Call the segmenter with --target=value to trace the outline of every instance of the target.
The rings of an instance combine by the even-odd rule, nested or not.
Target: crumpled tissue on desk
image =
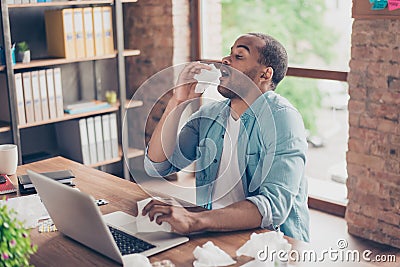
[[[236,255],[239,256],[243,255],[255,258],[254,260],[247,263],[240,267],[263,267],[288,266],[286,262],[281,262],[277,257],[277,252],[281,251],[281,250],[289,252],[291,248],[291,244],[282,236],[284,236],[282,232],[276,232],[272,231],[258,234],[256,233],[252,233],[249,240],[241,247],[236,251]],[[265,260],[259,258],[261,249],[265,253],[260,255],[265,258]],[[275,251],[275,256],[274,258],[270,255],[272,251]],[[266,252],[269,255],[264,255]]]

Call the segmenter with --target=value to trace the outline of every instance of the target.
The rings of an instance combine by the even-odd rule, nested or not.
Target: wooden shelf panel
[[[100,110],[71,115],[70,114],[66,114],[62,117],[48,120],[31,123],[23,125],[19,125],[18,128],[20,129],[32,127],[42,125],[53,123],[63,121],[84,117],[97,115],[107,113],[114,112],[118,111],[119,104],[116,104],[112,106],[111,107]]]
[[[125,49],[123,53],[124,58],[125,57],[134,56],[140,55],[140,50],[134,49]]]
[[[143,106],[143,101],[137,100],[132,100],[132,101],[128,99],[127,99],[125,103],[125,109],[136,108],[134,107],[139,107]]]
[[[144,155],[144,150],[129,147],[127,152],[126,157],[129,159],[134,158],[139,156]],[[121,158],[122,156],[122,147],[120,144],[119,149],[119,154]]]
[[[101,5],[107,4],[111,4],[115,1],[111,0],[95,0],[91,1],[85,0],[87,1],[56,1],[52,2],[36,3],[16,4],[9,4],[8,7],[11,8],[15,8],[36,7],[43,7],[62,6],[77,6],[92,5],[103,4]]]
[[[26,69],[30,68],[57,65],[67,64],[72,63],[89,61],[107,59],[115,58],[118,52],[114,52],[116,53],[105,55],[86,58],[78,58],[72,59],[60,58],[38,59],[33,60],[29,63],[18,63],[13,66],[14,71],[15,70],[22,69]],[[135,56],[140,55],[140,50],[134,49],[130,49],[128,50],[124,50],[123,55],[124,57]],[[6,66],[2,65],[0,67],[0,72],[4,71]]]
[[[128,151],[127,155],[126,155],[128,159],[134,158],[140,156],[144,155],[144,151],[140,149],[133,148],[129,148]]]
[[[115,163],[121,160],[121,157],[120,156],[112,159],[99,162],[98,162],[94,164],[88,165],[90,167],[98,167],[110,164]]]
[[[9,124],[9,123],[2,121],[0,121],[0,133],[7,132],[11,130],[11,128]]]
[[[59,58],[45,59],[33,60],[29,63],[18,63],[12,68],[17,69],[24,69],[28,68],[39,67],[55,65],[59,65],[78,62],[82,62],[89,61],[107,59],[114,58],[116,57],[116,53],[112,54],[106,55],[92,57],[88,58],[79,58],[73,59]]]
[[[120,146],[119,149],[119,156],[115,158],[108,160],[103,161],[95,163],[96,164],[87,165],[90,167],[97,167],[106,165],[110,164],[115,163],[121,160],[122,156],[122,150]],[[128,149],[127,158],[129,158],[130,159],[136,157],[143,155],[144,155],[144,151],[139,149],[134,148],[130,148]]]

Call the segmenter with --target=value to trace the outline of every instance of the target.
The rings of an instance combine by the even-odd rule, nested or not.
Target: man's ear
[[[261,81],[268,81],[272,79],[273,75],[273,71],[272,67],[268,67],[264,69],[262,73],[260,79],[261,77]]]

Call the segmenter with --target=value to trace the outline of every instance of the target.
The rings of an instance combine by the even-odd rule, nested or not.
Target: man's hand
[[[193,62],[186,65],[180,74],[177,82],[177,86],[174,91],[174,96],[176,100],[180,103],[192,99],[199,97],[202,94],[198,93],[195,93],[195,88],[198,82],[193,75],[200,74],[203,69],[211,70],[211,67],[205,64],[198,62]]]
[[[177,233],[184,234],[188,234],[195,231],[199,231],[196,228],[197,221],[196,217],[196,213],[188,211],[183,207],[176,201],[172,199],[170,200],[159,200],[153,199],[143,208],[142,215],[149,214],[150,219],[152,222],[157,214],[156,223],[160,225],[164,222],[168,222],[171,226],[172,231]]]

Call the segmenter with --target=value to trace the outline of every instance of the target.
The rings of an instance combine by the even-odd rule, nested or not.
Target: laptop
[[[130,254],[139,253],[145,256],[153,255],[183,243],[187,242],[189,238],[174,233],[162,232],[139,233],[137,229],[135,217],[121,211],[114,212],[106,215],[102,215],[92,196],[55,181],[45,176],[32,171],[28,170],[28,174],[49,214],[59,231],[65,235],[98,252],[121,264]]]

